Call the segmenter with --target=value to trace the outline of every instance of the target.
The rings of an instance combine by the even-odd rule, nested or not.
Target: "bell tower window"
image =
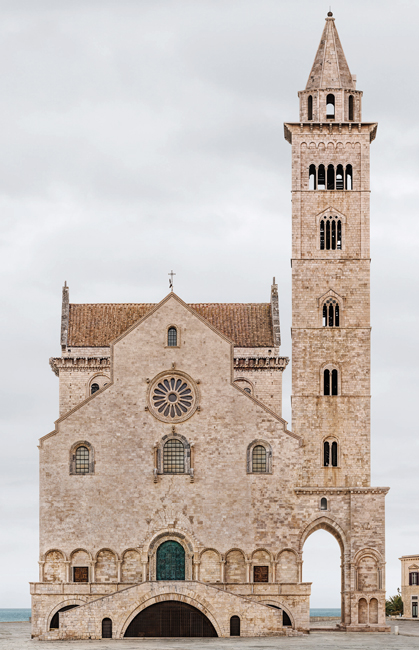
[[[342,223],[339,218],[330,216],[329,218],[321,219],[319,226],[320,226],[320,250],[342,250]]]
[[[344,179],[343,164],[338,164],[336,170],[336,190],[344,190]]]
[[[309,190],[316,190],[316,168],[314,164],[311,164],[309,168]]]
[[[354,99],[353,95],[351,95],[349,96],[348,105],[348,117],[349,121],[353,121],[354,119]]]
[[[335,188],[335,179],[334,166],[331,164],[329,164],[327,170],[327,190],[334,190]]]
[[[313,120],[313,99],[312,95],[309,95],[307,102],[307,109],[308,119],[309,121]]]
[[[335,299],[330,298],[323,304],[323,327],[339,327],[340,316],[339,311],[339,304]]]
[[[325,184],[326,182],[325,166],[322,163],[318,168],[318,189],[320,190],[324,190],[326,186]]]
[[[327,368],[324,370],[323,385],[323,392],[325,396],[338,396],[338,369],[331,369]]]
[[[353,178],[352,165],[348,164],[346,167],[345,182],[346,190],[352,190],[353,184],[352,186],[353,180]]]
[[[335,117],[335,97],[332,93],[327,95],[326,104],[326,115],[327,119],[334,119]]]

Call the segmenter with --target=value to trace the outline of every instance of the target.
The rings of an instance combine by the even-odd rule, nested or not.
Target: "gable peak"
[[[326,18],[326,22],[305,90],[310,90],[332,88],[340,88],[355,89],[356,82],[349,69],[335,24],[335,19],[332,12],[329,11]]]

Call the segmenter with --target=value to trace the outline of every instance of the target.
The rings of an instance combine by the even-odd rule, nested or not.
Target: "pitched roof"
[[[156,305],[147,303],[143,304],[69,304],[68,342],[68,347],[108,347],[110,343],[138,320],[147,314]],[[272,323],[271,307],[269,303],[202,303],[188,305],[222,333],[233,341],[236,347],[275,347]]]
[[[333,88],[342,88],[355,89],[355,84],[346,59],[332,15],[328,15],[321,39],[305,90]]]

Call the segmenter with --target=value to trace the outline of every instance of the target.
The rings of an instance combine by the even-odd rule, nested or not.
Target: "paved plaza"
[[[75,650],[92,650],[96,648],[104,650],[119,648],[126,650],[230,650],[256,650],[260,649],[299,650],[323,649],[344,650],[378,650],[419,649],[419,622],[397,621],[401,635],[387,634],[372,634],[332,632],[313,632],[302,637],[253,638],[163,639],[139,639],[43,642],[30,639],[30,624],[21,622],[13,623],[0,623],[0,650],[23,650],[41,648],[48,650],[64,650],[68,648]],[[393,631],[396,621],[387,621]]]

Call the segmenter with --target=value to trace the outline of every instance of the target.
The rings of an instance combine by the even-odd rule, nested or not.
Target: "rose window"
[[[186,419],[195,411],[196,405],[196,393],[191,381],[184,377],[177,375],[169,375],[161,377],[153,383],[150,393],[150,401],[153,414],[159,419],[167,421],[178,421]]]

